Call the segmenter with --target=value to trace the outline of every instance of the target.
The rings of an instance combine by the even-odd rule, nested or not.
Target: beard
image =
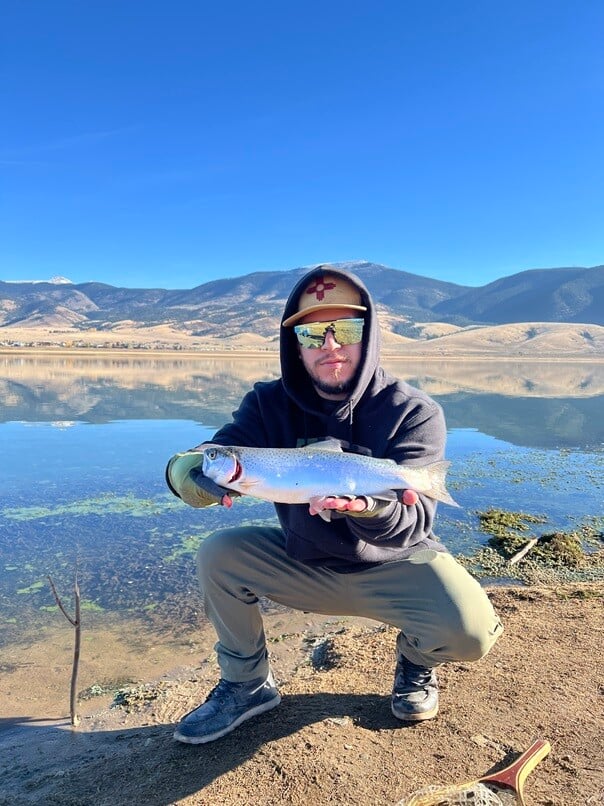
[[[357,374],[356,372],[351,378],[339,379],[340,372],[335,373],[333,377],[328,380],[321,377],[317,371],[312,367],[307,367],[307,371],[316,390],[320,394],[342,398],[352,392],[355,386]]]
[[[313,384],[318,391],[330,395],[342,395],[350,393],[354,387],[354,378],[343,382],[337,382],[337,381],[330,383],[316,378],[312,378]]]

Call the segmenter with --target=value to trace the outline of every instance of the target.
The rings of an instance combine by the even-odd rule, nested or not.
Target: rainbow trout
[[[210,444],[200,446],[199,450],[203,455],[203,474],[222,487],[272,502],[295,504],[308,503],[311,498],[323,496],[347,496],[377,495],[389,490],[410,489],[447,504],[458,506],[445,488],[445,475],[450,462],[444,460],[421,466],[399,464],[389,459],[382,459],[344,452],[336,439],[330,439],[301,448],[260,448],[225,446]]]

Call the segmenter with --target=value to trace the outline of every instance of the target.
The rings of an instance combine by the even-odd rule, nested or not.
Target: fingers
[[[315,515],[325,510],[334,510],[342,512],[363,512],[367,507],[367,503],[365,499],[361,497],[316,496],[310,499],[309,504],[309,514]]]
[[[225,493],[222,497],[221,501],[221,505],[227,508],[231,508],[233,504],[233,500],[231,496],[231,494]]]
[[[366,499],[358,497],[348,502],[345,508],[346,511],[355,512],[364,512],[367,508],[367,503]]]
[[[357,513],[364,512],[368,507],[367,499],[364,497],[340,496],[317,496],[310,499],[309,504],[309,514],[314,515],[327,510],[333,510],[345,513],[346,512]],[[414,490],[410,489],[405,489],[401,494],[401,500],[404,505],[413,506],[418,503],[419,499],[418,493]]]
[[[413,490],[409,489],[405,489],[402,494],[401,499],[403,504],[410,506],[417,504],[419,497],[417,493]]]
[[[325,497],[318,496],[314,497],[311,497],[309,501],[309,515],[316,515],[320,513],[325,508],[324,503],[326,501]]]

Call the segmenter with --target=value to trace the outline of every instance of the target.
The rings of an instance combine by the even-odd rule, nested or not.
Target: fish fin
[[[325,521],[329,523],[331,522],[331,510],[327,509],[328,510],[320,510],[318,513],[321,518]]]
[[[444,460],[435,462],[428,466],[430,477],[430,487],[427,489],[422,489],[421,493],[427,496],[446,504],[457,507],[461,507],[451,496],[448,491],[445,484],[446,474],[451,462]]]
[[[317,449],[327,451],[342,453],[342,446],[341,441],[333,437],[328,437],[319,441],[313,442],[307,445],[303,446],[300,450],[312,451]]]

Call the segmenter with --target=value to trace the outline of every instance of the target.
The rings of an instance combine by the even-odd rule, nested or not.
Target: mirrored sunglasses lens
[[[335,323],[335,328],[334,337],[339,344],[346,345],[358,343],[362,340],[363,326],[363,319],[348,319],[346,320],[339,320]]]
[[[364,319],[347,319],[330,322],[313,322],[294,326],[294,330],[301,346],[308,348],[318,348],[322,347],[327,331],[332,330],[335,340],[342,345],[346,345],[359,343],[362,339]]]
[[[305,348],[320,348],[324,341],[324,336],[323,334],[297,333],[298,342]]]

